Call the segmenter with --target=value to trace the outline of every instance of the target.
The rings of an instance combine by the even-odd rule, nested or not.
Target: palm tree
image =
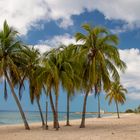
[[[40,96],[42,92],[43,86],[43,80],[42,82],[40,78],[39,80],[39,76],[41,72],[42,68],[40,64],[40,55],[39,50],[38,50],[33,47],[26,47],[26,45],[24,51],[23,49],[24,55],[25,59],[26,57],[26,62],[25,62],[26,64],[23,70],[23,76],[24,74],[23,78],[25,79],[25,77],[27,78],[29,82],[29,86],[30,98],[32,105],[35,99],[37,103],[37,105],[39,110],[42,123],[42,126],[45,126],[45,124],[42,111],[40,103]]]
[[[94,88],[95,88],[95,99],[97,96],[98,100],[98,118],[101,118],[100,109],[100,99],[101,85],[101,81],[98,81]]]
[[[77,62],[75,58],[75,57],[77,53],[75,49],[75,46],[72,44],[71,44],[67,46],[62,46],[60,47],[64,49],[60,51],[62,52],[60,52],[62,57],[61,56],[61,61],[63,61],[63,63],[67,68],[65,69],[65,73],[61,78],[62,83],[62,87],[67,91],[67,117],[66,126],[70,126],[69,118],[70,102],[70,98],[74,97],[75,93],[75,91],[80,89],[80,77],[78,75],[79,64]]]
[[[57,58],[56,58],[58,54],[55,52],[58,52],[54,49],[49,52],[45,52],[44,54],[44,57],[42,62],[44,67],[44,70],[42,72],[41,77],[44,77],[44,84],[47,88],[47,95],[49,95],[51,106],[53,112],[54,120],[54,129],[55,127],[57,131],[59,129],[58,114],[57,107],[58,109],[58,101],[59,85],[59,77],[57,65]],[[56,97],[55,101],[55,105],[54,106],[52,94],[52,89],[54,89],[55,93],[55,97]]]
[[[124,62],[121,60],[120,59],[119,53],[116,46],[117,46],[118,42],[118,37],[115,35],[110,34],[105,28],[101,27],[91,27],[90,25],[86,24],[85,23],[82,27],[86,30],[87,34],[78,33],[75,35],[76,39],[76,41],[81,41],[83,42],[79,45],[75,45],[79,48],[80,48],[79,61],[83,59],[84,60],[85,60],[83,64],[83,72],[82,76],[84,85],[86,85],[85,91],[86,94],[85,95],[83,109],[82,119],[80,127],[81,128],[85,127],[85,118],[86,106],[86,102],[88,95],[89,91],[95,86],[99,78],[100,78],[102,85],[104,90],[108,90],[110,86],[110,77],[111,77],[116,80],[117,79],[119,79],[119,75],[117,70],[116,67],[121,70],[124,70],[126,66]]]
[[[127,89],[124,88],[120,83],[121,82],[116,81],[118,82],[112,82],[112,84],[110,90],[106,96],[106,99],[109,98],[109,104],[111,104],[112,100],[114,100],[116,105],[117,112],[118,118],[120,118],[119,113],[118,103],[124,104],[125,100],[126,100],[125,95],[127,93]]]
[[[64,47],[66,46],[59,46],[61,47],[51,50],[48,54],[48,52],[45,53],[45,57],[43,61],[44,67],[45,67],[44,70],[43,74],[46,79],[45,84],[47,88],[47,92],[48,92],[50,97],[51,105],[53,111],[54,119],[54,127],[58,130],[59,125],[58,120],[58,102],[59,90],[59,86],[62,86],[69,93],[73,93],[74,89],[74,82],[73,84],[74,77],[74,73],[72,63],[73,63],[72,59],[69,59],[68,61],[68,50]],[[53,101],[51,93],[52,88],[54,90],[55,94],[55,107],[54,109]],[[68,102],[69,102],[69,96],[68,98]],[[69,117],[69,113],[67,116]],[[69,103],[67,103],[68,105],[70,104]],[[68,108],[69,111],[69,106]]]
[[[61,51],[63,61],[65,61],[71,70],[70,73],[65,73],[65,77],[62,78],[62,86],[67,92],[67,101],[66,99],[67,105],[67,117],[66,126],[70,126],[69,118],[70,104],[70,98],[74,93],[74,71],[72,65],[71,66],[72,60],[72,51],[73,51],[70,47],[72,46],[68,45],[70,46],[63,46],[63,51]]]
[[[12,94],[18,107],[22,118],[25,126],[25,129],[30,129],[20,103],[16,94],[14,90],[14,85],[12,81],[12,79],[19,79],[17,80],[21,82],[21,79],[19,71],[20,64],[23,62],[23,58],[21,56],[21,52],[22,44],[20,40],[18,40],[17,35],[17,31],[16,31],[12,28],[8,26],[7,22],[5,21],[3,26],[3,30],[0,33],[0,73],[1,77],[3,75],[8,83],[10,87]]]

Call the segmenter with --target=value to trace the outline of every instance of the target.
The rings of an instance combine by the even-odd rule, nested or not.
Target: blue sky
[[[2,27],[3,21],[6,19],[8,23],[19,31],[21,39],[26,43],[30,45],[33,45],[37,48],[42,52],[46,50],[51,47],[56,47],[63,42],[64,44],[75,43],[74,36],[76,32],[83,32],[81,25],[84,23],[88,23],[92,25],[98,25],[107,27],[113,33],[117,34],[120,40],[119,47],[121,57],[126,63],[128,67],[125,74],[121,74],[121,81],[124,86],[128,89],[127,99],[126,104],[120,107],[121,112],[127,109],[125,108],[134,108],[139,105],[140,95],[140,73],[139,75],[140,67],[140,54],[139,50],[140,46],[140,9],[139,11],[140,2],[137,0],[133,1],[125,0],[123,2],[120,0],[116,1],[106,0],[83,0],[79,3],[78,1],[70,0],[65,1],[63,0],[32,0],[28,1],[20,0],[7,0],[3,1],[0,1],[0,7],[1,11],[0,16],[0,30]],[[2,84],[0,87],[1,91],[0,102],[0,110],[18,110],[9,90],[9,94],[7,102],[5,102],[3,97]],[[27,85],[21,102],[24,110],[37,110],[36,102],[33,106],[29,100],[28,89]],[[79,93],[76,97],[72,99],[71,104],[71,111],[82,111],[83,99],[84,96]],[[59,111],[66,111],[66,92],[60,88],[59,107]],[[97,101],[92,93],[88,98],[87,111],[97,111]],[[107,102],[104,98],[105,94],[101,93],[101,108],[108,111],[115,111],[115,105],[108,106]],[[44,93],[41,98],[41,104],[44,111],[45,109],[45,101],[47,100]]]

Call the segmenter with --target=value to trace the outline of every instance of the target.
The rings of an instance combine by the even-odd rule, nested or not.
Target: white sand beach
[[[72,126],[68,127],[64,126],[66,122],[62,121],[61,120],[60,125],[61,127],[59,131],[56,131],[56,130],[52,128],[52,122],[49,123],[49,130],[42,130],[41,125],[40,123],[34,124],[30,124],[31,128],[31,131],[25,130],[23,125],[6,125],[0,126],[0,140],[126,140],[124,139],[131,140],[139,140],[140,138],[140,115],[132,114],[123,114],[120,119],[117,119],[116,116],[101,118],[100,119],[96,118],[90,118],[86,119],[86,128],[79,128],[80,120],[72,120],[71,123]]]

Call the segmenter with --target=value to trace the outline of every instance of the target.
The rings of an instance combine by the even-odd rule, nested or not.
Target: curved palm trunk
[[[39,100],[36,96],[36,99],[38,107],[39,110],[42,123],[42,127],[46,126],[45,125],[45,124],[42,111]]]
[[[118,118],[120,118],[119,113],[118,103],[119,102],[115,101],[117,112]]]
[[[84,99],[83,110],[82,114],[82,118],[80,128],[85,128],[85,120],[86,106],[87,102],[88,92],[86,92]]]
[[[70,100],[70,96],[71,95],[67,94],[67,119],[66,126],[71,126],[69,122],[69,108]]]
[[[98,95],[98,118],[101,118],[100,111],[100,94],[98,93],[97,97]]]
[[[47,124],[48,120],[48,102],[46,100],[46,130],[48,130],[48,122]]]
[[[26,119],[25,115],[23,111],[20,103],[17,96],[16,95],[15,90],[14,92],[14,87],[7,73],[8,72],[5,72],[5,76],[11,89],[12,93],[13,96],[19,109],[20,113],[24,123],[25,127],[25,129],[30,130],[30,128]]]
[[[57,124],[59,127],[59,124],[56,117],[56,113],[54,105],[52,96],[51,91],[49,94],[50,102],[53,114],[54,122],[53,126],[54,124],[54,128],[56,128]]]
[[[56,96],[55,100],[56,99],[55,104],[55,108],[56,114],[55,112],[56,123],[57,121],[56,126],[56,130],[60,130],[59,129],[58,116],[58,95],[56,95]]]

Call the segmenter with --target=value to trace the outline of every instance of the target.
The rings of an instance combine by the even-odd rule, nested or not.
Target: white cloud
[[[68,45],[72,43],[73,44],[77,44],[80,42],[76,42],[75,38],[73,37],[69,34],[66,34],[62,35],[57,35],[51,38],[52,39],[45,40],[41,40],[40,39],[39,44],[35,45],[35,48],[39,49],[41,53],[42,53],[51,49],[51,48],[55,48],[58,47],[63,44],[64,45]]]
[[[52,19],[56,20],[61,19],[62,22],[60,23],[60,27],[65,27],[65,28],[71,25],[73,25],[73,22],[71,18],[72,15],[79,15],[86,10],[84,9],[88,7],[86,6],[89,5],[93,3],[93,1],[91,0],[83,0],[79,2],[80,1],[70,0],[46,0],[50,10],[50,15],[51,19]]]
[[[32,27],[36,27],[38,28],[40,24],[38,23],[41,21],[48,21],[53,20],[58,22],[60,27],[66,28],[69,26],[73,25],[73,21],[71,18],[72,15],[78,15],[82,13],[87,6],[89,2],[85,0],[84,0],[79,3],[79,1],[71,0],[66,1],[64,0],[27,0],[29,1],[21,0],[1,0],[0,3],[0,10],[1,8],[0,17],[0,27],[1,29],[4,20],[6,19],[10,25],[16,27],[21,34],[26,34]]]
[[[47,45],[42,44],[38,44],[33,47],[37,49],[41,52],[39,53],[43,53],[47,51],[51,50],[52,47]]]
[[[49,14],[51,19],[56,20],[60,19],[63,21],[61,22],[60,23],[60,27],[65,27],[65,28],[73,24],[72,16],[75,15],[79,15],[84,12],[86,10],[90,12],[91,11],[97,10],[101,12],[105,17],[106,19],[113,20],[120,20],[124,22],[124,23],[121,29],[119,29],[125,31],[128,29],[132,29],[135,27],[140,27],[140,5],[140,1],[138,0],[118,0],[114,1],[110,0],[82,0],[79,2],[80,1],[70,0],[46,0],[49,8],[50,9],[50,13]]]
[[[37,26],[36,22],[37,22],[43,18],[46,18],[47,14],[48,11],[47,6],[43,1],[44,0],[31,0],[27,1],[23,0],[1,0],[0,3],[0,11],[1,9],[0,16],[0,27],[2,27],[3,21],[6,19],[11,27],[12,26],[13,26],[18,29],[19,32],[23,34],[26,34],[29,29],[33,26]]]
[[[128,90],[128,94],[127,96],[132,99],[140,99],[140,50],[138,49],[133,48],[131,49],[120,50],[120,54],[121,58],[125,63],[126,61],[127,67],[125,74],[121,74],[121,81],[125,88],[126,87]]]
[[[84,12],[86,10],[90,12],[91,11],[97,10],[104,14],[105,18],[110,20],[114,19],[117,20],[121,20],[125,23],[123,27],[123,30],[129,28],[133,29],[135,27],[140,27],[140,1],[138,0],[118,0],[114,1],[108,0],[83,0],[79,1],[71,0],[27,0],[29,1],[21,0],[1,0],[0,3],[0,10],[1,8],[0,17],[0,28],[2,27],[2,23],[6,18],[10,25],[16,27],[22,34],[26,34],[32,27],[40,28],[40,26],[39,22],[42,21],[48,21],[53,20],[59,23],[59,26],[65,28],[74,24],[72,18],[73,15],[79,15]]]
[[[107,19],[110,19],[123,20],[128,22],[131,23],[137,20],[137,17],[139,17],[138,11],[139,13],[139,7],[140,1],[138,0],[133,0],[135,1],[129,0],[125,0],[121,1],[123,0],[111,1],[110,3],[110,0],[106,0],[102,1],[103,0],[97,0],[99,1],[95,3],[95,7],[104,14]]]
[[[105,18],[110,20],[114,19],[112,20],[119,20],[124,22],[121,28],[119,29],[123,31],[123,32],[129,29],[139,28],[140,26],[140,13],[139,15],[140,11],[140,1],[138,0],[118,0],[114,1],[108,0],[101,1],[103,0],[97,0],[99,1],[95,2],[95,6],[97,10],[104,14]]]
[[[137,93],[133,92],[135,93],[131,93],[127,95],[128,97],[129,98],[133,100],[140,100],[140,91],[139,93],[135,92]]]
[[[117,34],[118,34],[126,32],[128,29],[129,28],[119,27],[118,26],[116,27],[115,28],[110,30],[112,32],[110,33]]]
[[[41,40],[39,41],[41,45],[42,44],[46,44],[52,47],[58,47],[60,45],[65,44],[63,45],[68,45],[72,43],[75,44],[76,44],[76,42],[74,38],[75,37],[73,37],[69,34],[66,34],[62,35],[57,35],[51,38],[52,39],[45,40]]]

